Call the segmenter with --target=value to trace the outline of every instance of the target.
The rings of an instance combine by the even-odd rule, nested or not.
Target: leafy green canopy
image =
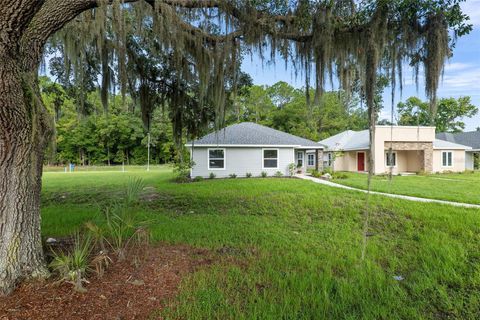
[[[433,119],[437,132],[461,132],[465,127],[465,123],[461,119],[465,117],[472,117],[478,113],[478,108],[471,103],[471,98],[467,96],[456,99],[454,98],[444,98],[439,100],[438,105],[438,110]],[[429,103],[421,101],[418,97],[409,97],[404,104],[402,102],[397,105],[399,120],[399,125],[429,125],[431,120],[429,109]]]
[[[186,122],[190,133],[195,134],[201,123],[205,123],[208,117],[203,116],[206,104],[214,107],[217,127],[223,122],[225,106],[231,94],[235,94],[242,54],[248,51],[268,52],[274,61],[277,55],[286,62],[290,61],[306,79],[306,92],[310,92],[310,79],[314,79],[315,94],[314,103],[319,103],[327,79],[337,79],[341,89],[349,93],[355,88],[362,92],[369,110],[370,125],[376,121],[375,92],[378,74],[387,75],[394,93],[397,81],[401,85],[403,65],[408,62],[414,69],[418,80],[419,70],[425,70],[425,91],[431,102],[431,111],[435,112],[437,89],[445,61],[451,54],[457,38],[469,32],[471,28],[459,5],[462,0],[366,0],[268,1],[264,0],[192,1],[138,1],[129,5],[120,0],[103,0],[97,8],[83,13],[58,34],[55,42],[61,45],[67,61],[71,62],[77,77],[82,78],[90,51],[96,56],[102,75],[102,98],[105,107],[108,93],[116,84],[120,86],[122,94],[128,93],[138,97],[147,125],[152,106],[168,104],[172,110],[176,135],[180,135]]]

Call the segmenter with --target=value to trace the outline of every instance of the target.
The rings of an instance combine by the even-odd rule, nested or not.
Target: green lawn
[[[392,176],[391,182],[388,176],[374,176],[372,182],[372,190],[376,191],[414,196],[436,199],[476,204],[480,204],[480,172],[476,172],[423,175],[399,176]],[[347,179],[337,179],[334,182],[349,186],[363,189],[367,189],[367,174],[345,172]]]
[[[271,178],[209,180],[186,184],[172,184],[170,168],[157,168],[151,171],[108,172],[48,173],[44,174],[44,183],[42,215],[43,233],[45,237],[67,235],[97,214],[99,204],[121,195],[118,190],[133,176],[143,177],[158,192],[156,200],[139,204],[135,209],[150,220],[154,240],[172,243],[185,243],[214,250],[221,248],[236,258],[216,263],[210,268],[194,273],[183,281],[179,295],[170,308],[158,314],[168,319],[307,319],[478,319],[480,315],[480,210],[457,208],[435,204],[424,204],[374,196],[370,200],[370,235],[365,260],[361,260],[363,216],[366,207],[365,194],[330,188],[303,180]],[[394,276],[404,276],[404,281],[395,281]]]

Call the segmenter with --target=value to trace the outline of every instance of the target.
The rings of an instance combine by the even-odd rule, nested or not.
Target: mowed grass
[[[392,176],[391,182],[388,176],[374,176],[372,182],[372,190],[376,191],[414,196],[428,198],[475,204],[480,204],[480,171],[473,172],[423,175],[399,176]],[[339,179],[334,182],[345,185],[362,189],[367,189],[367,174],[346,172],[347,179]]]
[[[370,226],[365,260],[361,260],[362,232],[366,207],[366,195],[327,187],[302,180],[271,178],[207,180],[188,184],[171,183],[172,174],[170,168],[159,168],[151,172],[101,173],[45,174],[42,213],[43,236],[48,237],[69,234],[98,213],[99,204],[121,196],[120,190],[132,175],[144,178],[149,186],[155,188],[155,196],[141,203],[134,209],[151,222],[152,237],[158,242],[183,243],[211,250],[229,259],[220,259],[212,266],[192,274],[183,280],[178,297],[166,303],[169,307],[161,312],[152,314],[152,318],[185,319],[478,319],[480,315],[480,210],[411,202],[374,196],[369,201]],[[394,276],[401,276],[403,280],[396,280]]]

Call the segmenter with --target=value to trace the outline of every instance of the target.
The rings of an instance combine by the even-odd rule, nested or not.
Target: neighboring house
[[[374,153],[375,167],[373,171],[376,175],[391,172],[395,174],[411,172],[437,172],[450,171],[459,172],[465,170],[465,154],[471,147],[435,138],[435,127],[407,126],[376,126]],[[369,149],[370,145],[369,130],[353,131],[349,130],[318,142],[326,146],[324,153],[324,165],[330,167],[337,171],[352,171],[363,172],[368,171],[370,154]],[[390,157],[388,152],[392,150]]]
[[[449,133],[440,133],[436,134],[436,138],[446,141],[463,145],[471,147],[471,150],[466,150],[465,160],[465,165],[466,169],[471,170],[475,169],[474,164],[474,157],[480,157],[480,131],[473,131],[471,132]]]
[[[322,170],[322,162],[316,161],[323,158],[323,146],[316,142],[273,129],[255,123],[245,122],[232,125],[194,141],[186,144],[190,151],[194,165],[191,171],[191,177],[201,176],[208,177],[212,172],[217,177],[229,177],[232,173],[243,178],[248,172],[254,176],[258,176],[265,171],[270,177],[279,171],[284,175],[289,175],[289,165],[293,163],[305,172],[308,160],[311,167]],[[306,150],[314,150],[313,164],[310,157],[306,160]]]

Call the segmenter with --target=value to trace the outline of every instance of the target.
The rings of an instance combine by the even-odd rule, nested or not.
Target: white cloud
[[[478,94],[480,91],[480,65],[466,65],[466,67],[461,69],[457,69],[453,72],[446,71],[441,84],[440,90],[442,93],[446,92],[470,95]]]
[[[446,66],[445,64],[445,72],[451,72],[463,70],[467,69],[471,67],[471,65],[467,63],[463,63],[459,62],[450,63],[447,62]]]

